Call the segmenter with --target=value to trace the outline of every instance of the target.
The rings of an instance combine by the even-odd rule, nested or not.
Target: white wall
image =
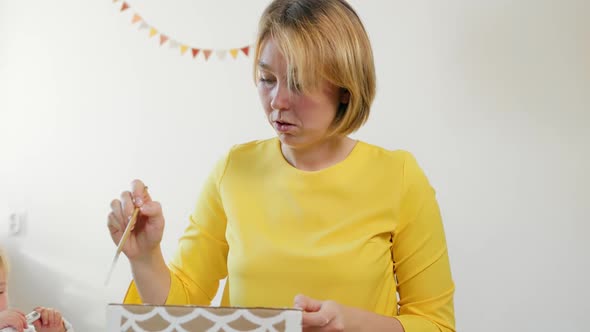
[[[445,222],[453,273],[457,285],[456,302],[457,327],[461,331],[582,331],[590,289],[589,255],[590,211],[590,148],[590,2],[584,0],[404,1],[352,1],[367,25],[374,47],[380,87],[370,121],[355,137],[387,147],[408,149],[416,155],[436,187]],[[81,331],[102,331],[105,303],[120,301],[129,279],[128,262],[121,258],[109,287],[102,286],[114,251],[105,224],[110,202],[136,177],[146,180],[154,197],[162,202],[168,219],[163,250],[171,256],[203,181],[215,160],[233,144],[272,135],[263,118],[251,76],[251,58],[202,61],[161,46],[129,22],[135,9],[151,24],[192,45],[222,49],[253,42],[257,20],[267,1],[143,1],[129,0],[132,10],[121,14],[111,1],[0,1],[0,219],[0,230],[5,230],[10,211],[27,215],[26,234],[13,238],[0,231],[0,242],[10,250],[13,262],[12,303],[26,311],[35,305],[58,306]]]

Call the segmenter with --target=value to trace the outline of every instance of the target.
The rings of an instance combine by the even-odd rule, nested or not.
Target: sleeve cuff
[[[186,287],[184,286],[182,282],[177,275],[173,273],[170,268],[170,281],[171,279],[170,289],[165,304],[168,305],[185,305],[189,304],[188,295],[186,291]]]
[[[185,290],[184,286],[178,277],[169,269],[171,283],[170,288],[165,304],[168,305],[183,305],[188,304],[188,297]],[[137,289],[134,281],[132,281],[128,289],[123,302],[125,304],[143,304],[143,303]]]

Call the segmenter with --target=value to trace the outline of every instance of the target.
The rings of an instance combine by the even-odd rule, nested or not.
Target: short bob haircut
[[[321,79],[325,80],[350,94],[349,103],[340,105],[330,130],[334,135],[347,135],[356,131],[367,121],[375,94],[376,80],[372,48],[366,31],[359,17],[352,7],[344,0],[275,0],[265,10],[260,19],[254,57],[254,77],[257,82],[259,78],[258,68],[261,52],[265,42],[271,38],[287,61],[287,84],[290,90],[304,93],[316,89]]]

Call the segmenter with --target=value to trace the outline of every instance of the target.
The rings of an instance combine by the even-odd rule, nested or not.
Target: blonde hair
[[[7,275],[9,271],[9,264],[7,256],[2,248],[0,246],[0,270],[4,270],[4,273]]]
[[[359,129],[366,121],[375,95],[376,83],[373,55],[368,35],[360,19],[352,7],[344,0],[275,0],[265,10],[260,20],[254,59],[254,77],[257,81],[259,77],[258,66],[263,44],[272,38],[287,62],[287,83],[290,89],[306,92],[316,89],[321,78],[349,93],[350,97],[348,102],[340,105],[331,128],[333,134],[347,135]]]

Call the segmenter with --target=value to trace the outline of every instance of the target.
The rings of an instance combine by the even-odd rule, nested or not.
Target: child
[[[34,327],[27,324],[25,317],[25,313],[19,310],[8,308],[8,278],[9,268],[7,258],[0,248],[0,332],[8,331],[27,332],[74,332],[71,324],[64,319],[59,311],[50,308],[38,307],[34,310],[40,313],[40,318],[33,323]]]

